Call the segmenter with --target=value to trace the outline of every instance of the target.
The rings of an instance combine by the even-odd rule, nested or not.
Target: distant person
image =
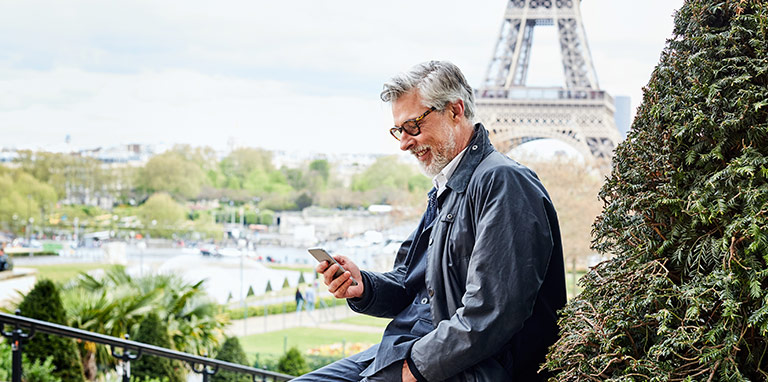
[[[315,307],[316,297],[316,292],[313,286],[311,286],[306,289],[305,294],[306,303],[308,312],[312,312],[313,311]]]
[[[5,243],[0,243],[0,271],[11,270],[12,270],[13,265],[11,260],[9,256],[5,254]]]
[[[298,314],[301,310],[303,306],[304,302],[304,298],[299,288],[297,287],[295,295],[296,307],[296,311]]]
[[[388,130],[402,149],[414,155],[424,173],[433,179],[434,188],[428,193],[428,207],[417,227],[397,252],[393,270],[386,273],[363,271],[345,255],[334,258],[348,271],[337,278],[332,277],[339,266],[321,262],[316,268],[336,298],[345,298],[353,311],[393,319],[383,333],[381,344],[293,380],[307,381],[545,381],[550,375],[538,372],[550,345],[558,339],[557,312],[566,302],[564,265],[557,217],[551,200],[535,173],[495,150],[484,125],[473,122],[475,108],[472,88],[458,68],[449,62],[430,61],[416,66],[385,84],[381,99],[391,104],[395,127]],[[351,277],[359,282],[353,287]]]

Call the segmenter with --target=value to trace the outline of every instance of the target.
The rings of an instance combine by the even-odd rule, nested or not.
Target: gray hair
[[[458,67],[449,61],[429,61],[414,66],[408,72],[400,73],[384,84],[380,97],[385,102],[394,102],[400,97],[413,89],[418,89],[425,107],[434,107],[438,110],[443,111],[447,104],[461,99],[464,103],[465,108],[464,115],[469,121],[473,122],[475,110],[473,90],[468,84],[464,76]]]

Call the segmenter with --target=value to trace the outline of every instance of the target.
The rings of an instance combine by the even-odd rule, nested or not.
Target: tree
[[[214,220],[214,217],[210,213],[203,211],[198,213],[193,222],[193,226],[194,232],[199,233],[202,237],[211,238],[221,238],[223,230],[221,225],[217,224]]]
[[[171,359],[150,355],[144,355],[135,361],[132,361],[131,366],[132,379],[138,381],[144,380],[146,378],[163,377],[167,377],[170,382],[181,382],[184,380],[177,369],[178,365],[174,365]],[[153,312],[147,315],[140,324],[138,332],[135,338],[135,341],[166,348],[171,348],[171,343],[168,334],[168,330],[156,314]]]
[[[44,363],[48,357],[53,357],[53,364],[56,369],[53,376],[60,378],[64,382],[80,382],[85,380],[77,346],[73,339],[56,335],[36,333],[24,347],[24,352],[32,362],[39,361]],[[68,325],[66,315],[61,301],[61,297],[58,289],[52,281],[44,279],[37,282],[33,288],[24,298],[18,307],[23,316],[62,325]]]
[[[330,165],[328,161],[324,159],[320,159],[314,160],[309,164],[309,170],[316,173],[321,176],[324,182],[328,182],[327,181],[330,175]]]
[[[408,205],[413,204],[415,200],[421,201],[426,199],[427,192],[432,187],[429,179],[420,173],[411,165],[400,162],[396,156],[387,156],[379,158],[369,167],[360,174],[353,178],[351,187],[353,191],[373,193],[367,199],[372,203],[379,203]]]
[[[239,341],[236,337],[229,337],[224,341],[215,359],[243,365],[248,365],[247,358],[245,353]],[[251,379],[248,375],[225,370],[221,370],[210,378],[212,382],[249,382]]]
[[[139,209],[138,214],[144,226],[148,229],[152,235],[168,237],[181,228],[187,217],[187,210],[183,206],[179,204],[167,193],[159,193],[151,196]]]
[[[526,158],[514,158],[535,171],[548,191],[557,211],[563,246],[563,252],[565,260],[567,266],[574,264],[580,269],[586,269],[590,256],[595,252],[590,249],[590,236],[592,224],[601,211],[601,203],[598,196],[604,177],[598,170],[592,169],[582,164],[557,160],[557,161],[526,160]]]
[[[139,188],[143,189],[146,193],[151,194],[159,192],[166,192],[177,198],[184,199],[192,199],[198,196],[203,186],[207,181],[207,175],[198,164],[179,151],[167,151],[165,153],[153,156],[139,173],[139,177],[136,182]]]
[[[324,190],[328,185],[330,178],[330,165],[328,161],[324,159],[317,159],[309,163],[308,170],[309,168],[308,175],[306,178],[309,191],[315,193]]]
[[[766,380],[768,370],[765,355],[768,351],[768,233],[768,49],[768,3],[758,0],[688,0],[676,14],[674,31],[645,90],[643,101],[627,140],[617,148],[611,174],[600,193],[605,208],[594,226],[593,248],[616,257],[599,265],[582,279],[583,293],[563,309],[561,337],[552,349],[546,366],[559,372],[558,381],[603,380],[666,380],[749,381]]]
[[[308,207],[312,206],[313,200],[311,196],[308,193],[304,192],[306,193],[302,193],[296,198],[295,203],[298,210],[302,210]]]
[[[29,221],[29,218],[34,218],[40,223],[40,213],[46,211],[50,213],[57,199],[57,195],[53,188],[49,185],[39,181],[29,174],[19,170],[7,170],[0,173],[0,190],[2,190],[2,194],[0,194],[0,222],[15,222],[16,226],[10,228],[18,232],[19,229]]]
[[[53,153],[40,151],[36,152],[25,150],[18,151],[19,156],[15,161],[23,172],[28,173],[40,182],[47,184],[54,188],[59,198],[74,197],[82,190],[88,190],[88,192],[99,192],[104,189],[114,192],[118,187],[112,170],[102,169],[102,164],[98,159],[62,153]],[[130,186],[130,182],[120,179],[122,187]]]
[[[310,370],[306,361],[306,360],[296,347],[292,347],[278,360],[278,372],[295,376],[299,376],[308,373]]]

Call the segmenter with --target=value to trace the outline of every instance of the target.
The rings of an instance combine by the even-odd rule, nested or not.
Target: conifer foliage
[[[277,368],[279,372],[290,375],[299,376],[307,373],[311,371],[305,359],[297,347],[291,347],[278,361]]]
[[[594,249],[617,256],[597,266],[581,280],[585,291],[565,307],[561,321],[561,338],[551,350],[546,367],[559,373],[557,381],[612,380],[727,381],[768,380],[768,130],[768,3],[763,0],[687,0],[675,16],[674,34],[666,46],[648,84],[630,135],[617,149],[612,172],[600,194],[605,209],[594,225]]]
[[[222,345],[216,357],[217,360],[220,360],[248,366],[247,357],[237,337],[228,337]],[[224,370],[220,370],[210,378],[212,382],[249,382],[252,378],[246,374],[245,374]]]
[[[36,333],[22,349],[24,354],[29,357],[30,362],[40,361],[44,362],[51,356],[55,370],[52,374],[65,382],[78,382],[85,381],[78,347],[73,339],[51,334]],[[66,314],[62,304],[60,293],[56,285],[50,280],[44,279],[37,282],[31,291],[27,294],[18,307],[23,316],[62,325],[68,325]]]
[[[183,382],[182,372],[175,363],[171,359],[150,355],[144,355],[131,363],[132,380],[138,381],[142,381],[148,378],[167,378],[169,382]],[[150,313],[141,321],[135,341],[166,348],[171,348],[171,343],[167,329],[156,313]]]

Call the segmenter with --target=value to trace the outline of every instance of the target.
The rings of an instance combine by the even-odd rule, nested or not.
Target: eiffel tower
[[[620,139],[620,134],[615,125],[613,99],[607,92],[600,90],[587,43],[579,6],[580,0],[509,0],[499,36],[483,85],[475,91],[479,119],[489,131],[492,143],[500,152],[507,152],[516,146],[529,141],[542,138],[553,138],[566,142],[578,150],[587,161],[612,157],[612,151]],[[565,83],[565,87],[529,87],[525,85],[528,71],[534,27],[557,25]]]

